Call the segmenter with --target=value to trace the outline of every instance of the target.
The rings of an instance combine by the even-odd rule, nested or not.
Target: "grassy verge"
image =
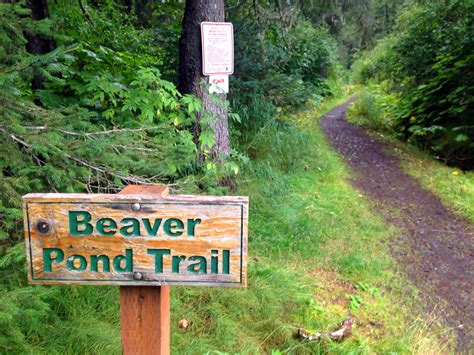
[[[474,223],[474,171],[464,171],[446,165],[436,160],[430,155],[422,152],[417,148],[397,140],[389,130],[391,119],[390,114],[389,103],[394,101],[392,96],[368,89],[369,91],[361,91],[354,107],[349,110],[348,119],[354,123],[372,130],[372,134],[378,135],[382,139],[389,141],[395,146],[395,150],[387,152],[401,158],[401,168],[408,174],[417,179],[424,188],[438,196],[446,206]]]
[[[401,159],[401,166],[404,171],[418,180],[424,188],[432,192],[442,200],[444,205],[468,219],[474,224],[474,171],[463,171],[459,169],[447,166],[428,155],[421,152],[413,147],[404,147],[401,142],[397,142],[399,156]]]
[[[371,211],[370,204],[347,181],[350,176],[343,163],[329,146],[317,124],[317,116],[337,103],[335,99],[319,108],[285,116],[278,124],[266,126],[266,131],[255,139],[255,159],[243,170],[237,194],[250,195],[249,272],[249,286],[245,289],[173,287],[171,294],[171,336],[172,352],[182,354],[235,352],[246,353],[438,353],[448,348],[436,341],[441,335],[437,330],[426,331],[432,321],[417,317],[421,314],[416,292],[398,272],[395,264],[389,256],[388,245],[394,233]],[[2,282],[11,290],[7,298],[0,297],[0,352],[55,353],[120,353],[118,294],[116,287],[36,287],[28,292],[20,271],[13,271],[17,259],[21,265],[22,245],[10,253],[10,261],[0,265]],[[298,328],[321,332],[336,330],[342,321],[351,317],[355,319],[354,334],[340,343],[324,339],[314,343],[294,338]],[[178,328],[178,320],[185,318],[191,323],[185,331]]]

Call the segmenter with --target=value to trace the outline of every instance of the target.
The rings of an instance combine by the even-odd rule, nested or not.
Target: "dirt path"
[[[321,125],[331,144],[344,158],[349,166],[356,174],[352,184],[373,199],[376,208],[385,219],[398,227],[403,233],[397,239],[393,250],[396,258],[404,268],[431,308],[437,307],[447,324],[456,330],[458,337],[458,350],[468,352],[473,349],[474,299],[474,226],[449,211],[443,206],[438,198],[423,189],[418,182],[400,170],[398,159],[383,153],[393,148],[388,144],[377,140],[369,136],[362,129],[345,121],[345,115],[349,102],[335,108],[322,119]]]

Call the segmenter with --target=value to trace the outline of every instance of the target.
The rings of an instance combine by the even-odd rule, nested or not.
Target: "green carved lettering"
[[[185,260],[187,258],[184,256],[172,256],[172,272],[175,273],[179,273],[180,269],[179,268],[181,261]]]
[[[163,256],[171,254],[171,250],[169,249],[147,249],[147,254],[156,256],[155,257],[155,272],[158,273],[162,273],[163,271]]]
[[[87,261],[85,257],[80,255],[71,255],[67,260],[67,266],[69,270],[78,272],[83,271],[87,268]],[[79,265],[76,265],[76,261],[79,261]]]
[[[116,256],[113,260],[113,266],[115,271],[120,272],[132,272],[133,270],[133,256],[132,249],[126,249],[125,253],[125,257],[124,255],[120,255]]]
[[[213,274],[217,274],[218,272],[218,250],[211,250],[211,273]]]
[[[44,248],[43,251],[43,268],[44,272],[52,272],[52,264],[55,263],[59,263],[64,260],[64,254],[62,250],[57,248]]]
[[[222,265],[222,273],[225,274],[229,274],[230,272],[230,254],[229,250],[223,250]]]
[[[102,218],[97,221],[96,228],[99,234],[107,236],[111,236],[115,234],[116,232],[117,225],[115,221],[113,219],[109,218]]]
[[[201,223],[201,219],[197,218],[198,219],[188,219],[187,222],[187,232],[188,236],[195,236],[195,229],[196,225],[200,224]]]
[[[187,270],[192,273],[201,274],[206,274],[207,272],[207,261],[205,257],[201,256],[192,256],[187,260],[191,261],[195,261],[196,260],[197,262],[192,264],[188,264]]]
[[[182,229],[184,228],[184,224],[183,223],[180,219],[175,218],[171,218],[167,220],[166,220],[164,224],[164,230],[167,235],[174,237],[181,236],[183,233]],[[176,229],[181,229],[179,230],[174,230]]]
[[[162,219],[156,219],[153,224],[153,226],[151,226],[150,220],[148,218],[142,219],[148,236],[156,236],[157,234],[162,221]]]
[[[130,224],[122,226],[120,229],[120,234],[126,237],[130,237],[133,236],[135,237],[140,236],[140,225],[138,220],[134,218],[125,218],[120,221],[120,223],[130,223]]]
[[[69,211],[68,215],[69,217],[69,227],[71,236],[83,236],[92,234],[93,230],[92,224],[88,223],[91,219],[91,214],[85,211]],[[78,217],[82,217],[81,221]],[[81,227],[81,229],[78,228]]]
[[[101,261],[102,263],[102,272],[110,272],[110,260],[108,256],[106,255],[92,255],[91,258],[91,271],[94,272],[98,272],[98,262]]]

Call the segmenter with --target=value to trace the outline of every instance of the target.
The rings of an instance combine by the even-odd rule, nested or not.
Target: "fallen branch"
[[[298,334],[300,338],[311,341],[317,341],[324,337],[326,337],[332,340],[339,341],[351,335],[352,329],[354,322],[353,318],[348,318],[342,323],[341,328],[335,331],[328,333],[316,333],[312,335],[302,329],[299,329]]]

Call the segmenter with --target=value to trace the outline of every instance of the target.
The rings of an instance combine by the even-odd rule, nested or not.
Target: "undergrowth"
[[[249,286],[245,289],[172,287],[171,296],[171,351],[178,354],[234,352],[251,353],[261,352],[288,353],[437,353],[447,349],[449,343],[441,344],[434,340],[442,335],[432,321],[420,318],[416,292],[397,271],[388,251],[388,244],[394,232],[371,211],[369,202],[348,183],[350,176],[341,160],[328,145],[317,124],[317,116],[338,102],[334,100],[315,109],[303,111],[297,114],[282,114],[279,124],[266,127],[265,134],[258,135],[252,144],[257,153],[255,159],[244,167],[236,194],[250,196],[249,249]],[[120,327],[117,287],[71,286],[27,286],[22,245],[11,250],[9,258],[4,258],[0,270],[1,282],[9,297],[0,297],[0,353],[120,353]],[[298,328],[321,332],[334,331],[348,317],[356,319],[353,335],[338,343],[325,339],[315,342],[304,341],[295,337]],[[185,330],[178,328],[178,321],[185,317],[191,325]]]

